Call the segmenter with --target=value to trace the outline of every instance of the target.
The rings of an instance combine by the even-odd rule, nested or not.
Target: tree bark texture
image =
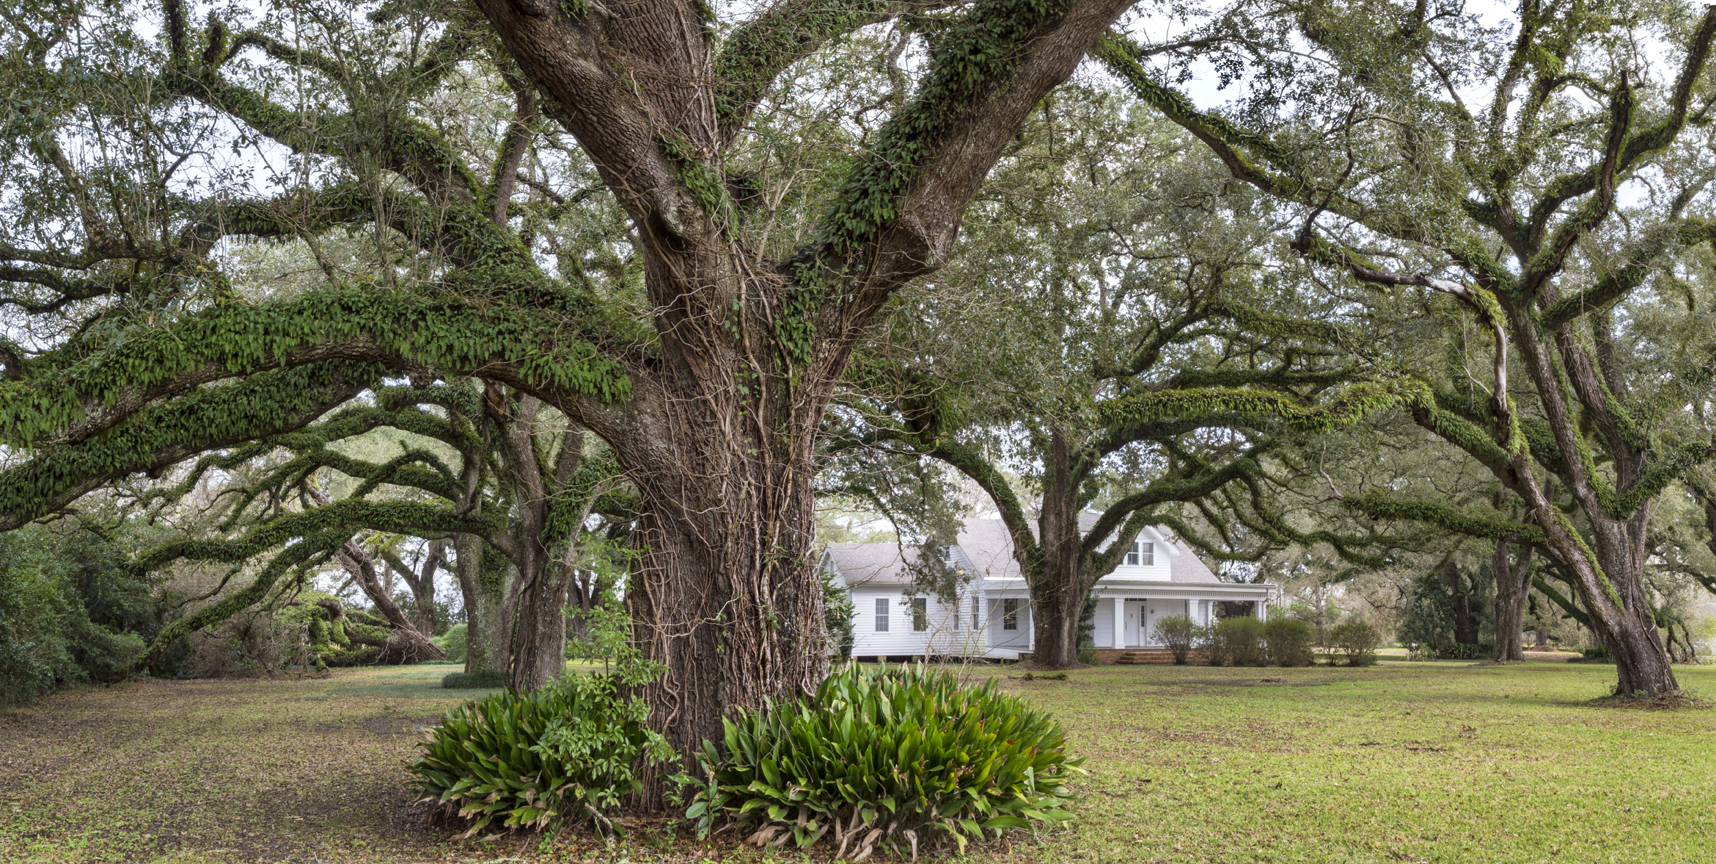
[[[1057,429],[1050,435],[1039,524],[1040,557],[1035,568],[1028,568],[1033,612],[1033,662],[1044,667],[1063,668],[1078,665],[1079,620],[1090,588],[1081,577],[1081,540],[1076,479],[1072,470],[1073,455],[1066,435]]]
[[[512,619],[506,614],[507,598],[513,594],[517,579],[516,572],[497,551],[490,549],[482,538],[469,535],[461,535],[456,541],[455,571],[464,603],[467,631],[466,674],[505,673],[511,666]]]
[[[1531,570],[1532,547],[1523,545],[1518,561],[1509,552],[1513,545],[1507,541],[1497,542],[1492,558],[1496,590],[1495,617],[1495,658],[1501,662],[1519,662],[1524,660],[1524,643],[1523,620]]]

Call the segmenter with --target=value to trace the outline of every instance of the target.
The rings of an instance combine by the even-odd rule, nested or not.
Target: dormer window
[[[1127,566],[1153,566],[1153,543],[1144,541],[1134,541],[1126,555],[1125,562]]]

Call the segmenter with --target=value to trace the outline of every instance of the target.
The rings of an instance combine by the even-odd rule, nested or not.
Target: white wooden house
[[[820,566],[844,580],[855,608],[853,656],[860,658],[899,658],[930,656],[1014,659],[1033,650],[1030,593],[1013,556],[1011,538],[999,519],[968,519],[950,551],[950,564],[965,575],[955,602],[948,603],[912,590],[910,568],[920,550],[891,543],[832,543],[825,549]],[[1237,614],[1265,617],[1275,586],[1265,583],[1245,584],[1221,581],[1188,547],[1155,528],[1146,528],[1132,542],[1121,564],[1096,584],[1095,646],[1103,653],[1162,647],[1153,638],[1154,621],[1170,615],[1189,615],[1198,623]],[[1089,531],[1098,515],[1081,513],[1081,529]]]

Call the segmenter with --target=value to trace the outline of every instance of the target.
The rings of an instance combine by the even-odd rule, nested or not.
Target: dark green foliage
[[[148,639],[161,629],[169,606],[144,578],[126,569],[118,540],[80,527],[51,531],[38,525],[0,534],[0,703],[28,703],[60,685],[85,681],[112,683],[128,678]],[[181,677],[186,671],[190,651],[186,641],[177,639],[147,671],[161,677]]]
[[[855,640],[854,631],[855,610],[849,593],[843,584],[830,572],[824,570],[820,575],[822,590],[826,633],[830,642],[830,654],[842,661],[850,659]]]
[[[75,607],[57,572],[57,563],[28,535],[35,532],[0,533],[0,704],[29,704],[61,684],[83,680],[84,673],[72,655],[68,631],[82,612]]]
[[[505,683],[505,672],[496,670],[487,670],[473,673],[455,672],[443,677],[442,686],[446,689],[485,689],[502,687]]]
[[[1494,582],[1490,566],[1486,564],[1473,568],[1443,565],[1413,581],[1406,590],[1406,610],[1396,631],[1397,642],[1410,648],[1413,657],[1438,657],[1450,659],[1476,659],[1479,655],[1470,653],[1487,641],[1493,649],[1494,622],[1492,602]]]
[[[708,777],[687,813],[704,836],[718,823],[733,822],[752,831],[748,841],[760,845],[808,847],[827,837],[839,845],[834,857],[867,857],[879,847],[913,851],[951,838],[962,850],[968,840],[1005,829],[1070,819],[1068,780],[1083,760],[1068,759],[1063,731],[1051,717],[996,689],[993,680],[980,687],[964,687],[948,672],[917,667],[869,669],[850,664],[824,681],[814,696],[756,711],[742,711],[725,725],[725,753],[706,740],[701,760]]]
[[[1153,638],[1157,641],[1165,644],[1173,656],[1175,665],[1185,665],[1195,644],[1198,640],[1200,628],[1188,615],[1176,615],[1159,619],[1154,627]]]
[[[1597,646],[1582,649],[1581,656],[1568,659],[1569,663],[1614,664],[1614,657],[1612,651],[1607,646]]]
[[[1220,619],[1204,629],[1202,641],[1206,652],[1206,661],[1209,665],[1260,666],[1269,662],[1263,646],[1264,630],[1263,623],[1249,616],[1236,616]]]
[[[411,767],[426,801],[437,803],[445,815],[469,822],[464,838],[486,828],[558,831],[567,826],[592,819],[604,827],[616,796],[635,791],[630,775],[631,760],[661,739],[644,725],[641,717],[619,715],[612,709],[620,700],[617,681],[610,676],[573,674],[531,694],[509,690],[460,706],[447,714],[422,747],[423,754]],[[567,745],[567,730],[601,729],[600,741],[586,740],[578,747]]]
[[[445,653],[444,660],[451,662],[464,662],[468,646],[467,639],[467,625],[463,623],[454,625],[444,634],[436,640]]]
[[[1097,610],[1097,598],[1093,592],[1086,595],[1081,611],[1078,623],[1077,645],[1080,658],[1080,662],[1088,662],[1083,659],[1086,651],[1094,652],[1095,647],[1095,618]]]
[[[1311,648],[1313,640],[1312,630],[1306,622],[1291,618],[1274,617],[1265,624],[1263,630],[1265,649],[1270,664],[1284,667],[1312,665],[1314,657]]]
[[[1330,631],[1329,638],[1332,647],[1336,648],[1349,666],[1363,666],[1374,665],[1376,661],[1375,649],[1380,642],[1380,636],[1374,627],[1359,619],[1354,618],[1340,624]]]

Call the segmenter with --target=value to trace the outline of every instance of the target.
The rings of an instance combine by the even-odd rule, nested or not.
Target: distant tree
[[[1293,453],[1308,433],[1353,422],[1391,399],[1387,387],[1373,384],[1361,325],[1344,319],[1338,298],[1320,297],[1272,254],[1270,212],[1253,193],[1231,187],[1214,164],[1125,96],[1068,86],[1047,100],[967,215],[966,244],[945,270],[905,294],[885,340],[868,347],[849,375],[843,407],[828,418],[833,451],[864,464],[892,458],[903,476],[920,477],[931,460],[969,477],[1000,516],[1032,595],[1033,662],[1052,667],[1078,663],[1079,622],[1096,581],[1115,570],[1144,526],[1163,525],[1217,559],[1251,558],[1286,542],[1334,543],[1344,554],[1375,563],[1391,540],[1380,535],[1296,527],[1283,518],[1275,490],[1305,466]],[[1079,518],[1089,508],[1101,513],[1087,530]],[[953,539],[927,528],[936,548]],[[907,487],[936,494],[933,484],[915,481]]]
[[[1714,103],[1707,73],[1716,12],[1675,4],[1648,8],[1577,2],[1522,2],[1504,28],[1487,29],[1476,15],[1422,4],[1408,10],[1385,2],[1307,6],[1241,0],[1215,12],[1207,36],[1224,45],[1218,67],[1247,77],[1247,97],[1224,112],[1202,110],[1163,81],[1166,70],[1120,35],[1110,36],[1095,52],[1132,92],[1194,135],[1239,179],[1295,209],[1300,221],[1294,246],[1310,262],[1375,290],[1376,297],[1439,293],[1461,317],[1466,352],[1459,364],[1415,365],[1403,371],[1419,384],[1408,406],[1414,421],[1491,474],[1527,514],[1523,522],[1505,511],[1402,498],[1374,488],[1349,498],[1350,507],[1383,520],[1419,520],[1464,535],[1537,547],[1565,574],[1593,627],[1616,656],[1619,692],[1657,695],[1678,689],[1644,583],[1651,507],[1663,490],[1716,453],[1707,416],[1689,417],[1685,405],[1707,399],[1703,376],[1681,374],[1713,341],[1693,301],[1650,302],[1680,296],[1687,250],[1716,238],[1707,189],[1713,163],[1699,133]],[[1672,327],[1634,327],[1650,305],[1684,322]]]

